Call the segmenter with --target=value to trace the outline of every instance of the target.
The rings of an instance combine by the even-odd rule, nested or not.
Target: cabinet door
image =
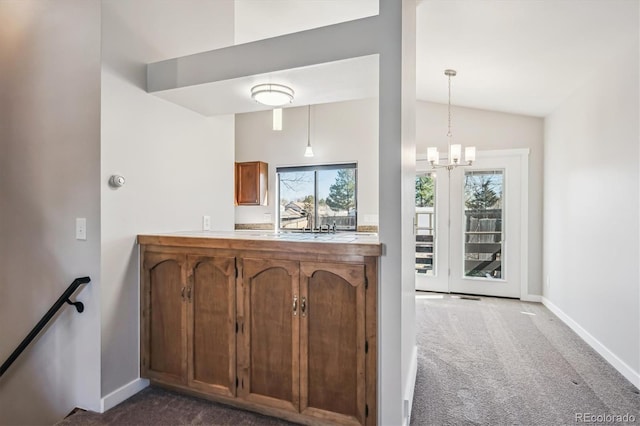
[[[165,382],[182,384],[186,383],[187,362],[186,351],[186,310],[184,300],[186,277],[186,256],[182,254],[166,253],[144,252],[142,276],[143,284],[141,299],[142,303],[142,313],[141,348],[142,357],[141,375],[147,378],[159,380]]]
[[[235,299],[235,286],[236,270],[235,257],[188,256],[188,280],[189,286],[187,290],[188,318],[188,383],[190,387],[211,393],[235,397],[236,359]]]
[[[299,411],[299,312],[298,303],[293,301],[299,297],[299,262],[285,260],[244,258],[242,265],[241,304],[237,307],[243,341],[238,347],[241,368],[239,396],[253,402],[286,410]]]
[[[321,263],[301,262],[301,323],[300,327],[301,353],[301,413],[342,424],[365,424],[365,339],[365,265],[358,264]]]
[[[266,202],[267,180],[267,164],[263,162],[244,162],[235,164],[235,180],[236,205],[260,205]]]

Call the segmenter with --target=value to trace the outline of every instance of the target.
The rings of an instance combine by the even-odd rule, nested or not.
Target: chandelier
[[[448,130],[447,134],[448,148],[448,164],[439,164],[439,153],[436,147],[427,147],[427,158],[433,169],[441,168],[445,168],[449,171],[460,166],[470,166],[475,161],[476,153],[475,147],[466,147],[464,162],[461,163],[462,145],[458,144],[452,144],[451,121],[451,78],[457,75],[456,71],[451,69],[447,69],[443,72],[448,78]]]

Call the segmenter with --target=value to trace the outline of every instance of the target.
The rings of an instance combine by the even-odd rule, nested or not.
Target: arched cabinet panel
[[[170,253],[155,253],[149,252],[145,254],[142,271],[142,319],[143,323],[141,339],[142,353],[142,375],[149,378],[160,379],[174,383],[184,383],[186,379],[186,339],[185,326],[186,321],[183,301],[185,274],[185,255]]]
[[[295,319],[294,307],[299,287],[299,269],[298,262],[286,260],[245,258],[243,262],[242,306],[243,318],[241,325],[244,339],[244,343],[240,349],[242,374],[239,393],[247,400],[274,407],[298,412],[299,408],[299,360],[298,323]]]
[[[364,424],[366,400],[365,395],[365,281],[365,264],[320,263],[301,263],[302,297],[306,309],[301,317],[301,413],[331,420],[343,424]]]
[[[235,257],[188,256],[189,287],[188,310],[189,386],[210,392],[230,396],[235,396],[236,358],[235,306]]]

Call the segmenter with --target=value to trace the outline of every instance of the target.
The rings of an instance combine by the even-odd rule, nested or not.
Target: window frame
[[[304,172],[314,171],[313,183],[314,191],[313,195],[314,199],[314,210],[313,223],[318,224],[318,172],[330,170],[354,169],[354,178],[355,182],[354,195],[354,209],[355,223],[353,229],[335,229],[339,232],[357,232],[358,222],[358,171],[357,162],[349,162],[347,163],[318,164],[295,166],[286,166],[276,167],[276,177],[277,195],[276,210],[277,230],[281,232],[293,232],[301,230],[301,228],[294,229],[281,227],[280,209],[281,199],[281,181],[280,179],[281,173]]]

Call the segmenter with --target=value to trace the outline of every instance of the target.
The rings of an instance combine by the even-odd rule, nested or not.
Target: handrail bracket
[[[72,302],[68,297],[65,301],[67,304],[72,305],[75,307],[78,313],[82,313],[84,310],[84,305],[81,301]]]

